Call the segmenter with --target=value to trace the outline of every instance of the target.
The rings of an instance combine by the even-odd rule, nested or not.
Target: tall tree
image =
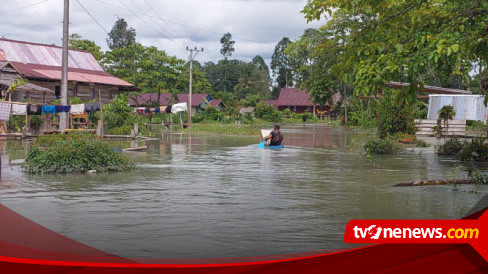
[[[128,27],[128,23],[123,18],[119,18],[115,23],[112,29],[108,35],[110,36],[106,40],[108,45],[111,50],[116,49],[123,48],[127,47],[132,44],[135,43],[136,33],[135,29]]]
[[[224,57],[226,61],[232,54],[235,50],[234,45],[235,43],[236,42],[232,40],[232,35],[229,33],[227,33],[223,35],[223,36],[220,40],[221,46],[222,44],[220,52]]]
[[[275,77],[276,85],[273,93],[276,96],[282,88],[286,87],[290,87],[294,85],[293,71],[290,62],[288,54],[286,53],[286,49],[291,42],[288,37],[283,37],[276,46],[271,60],[271,68],[273,72],[273,76]]]
[[[224,86],[224,92],[228,91],[227,90],[228,67],[228,57],[232,56],[232,52],[233,53],[235,49],[234,47],[235,41],[232,40],[232,35],[229,33],[225,33],[219,42],[222,44],[220,52],[224,57]]]
[[[82,39],[82,36],[76,33],[74,33],[69,36],[69,47],[72,49],[83,50],[91,52],[95,59],[99,62],[101,61],[103,57],[103,53],[100,46],[96,45],[96,43],[90,40],[84,39]]]

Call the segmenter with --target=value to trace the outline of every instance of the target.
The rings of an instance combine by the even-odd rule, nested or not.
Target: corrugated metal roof
[[[213,107],[217,107],[222,101],[219,99],[212,99],[214,100],[210,101],[210,105]]]
[[[57,66],[61,67],[62,63],[62,47],[51,45],[40,44],[27,42],[4,39],[0,39],[0,55],[2,55],[4,60],[7,60],[13,62],[19,62],[27,64],[32,64],[52,66]],[[103,71],[102,67],[98,63],[90,52],[75,50],[69,50],[69,54],[68,67],[88,70]]]
[[[284,106],[314,106],[314,104],[309,98],[309,94],[305,91],[307,90],[299,90],[298,92],[296,88],[283,88],[280,93],[279,97],[275,100],[274,105],[275,107]]]
[[[439,115],[438,114],[439,110],[445,105],[449,105],[453,106],[456,112],[455,120],[477,120],[479,121],[488,120],[488,108],[484,106],[484,95],[429,95],[429,104],[427,120],[437,120]]]
[[[68,81],[72,81],[90,83],[96,83],[119,86],[133,86],[133,85],[106,72],[102,71],[98,71],[82,69],[72,68],[68,68]],[[10,62],[23,76],[35,78],[45,78],[55,80],[61,80],[61,67],[41,65],[35,64],[26,64],[18,62]]]
[[[436,94],[463,94],[467,95],[472,94],[472,92],[467,90],[465,90],[446,88],[438,87],[425,85],[423,91],[427,93]],[[409,83],[391,82],[390,82],[386,84],[386,86],[397,89],[401,89],[410,85]]]

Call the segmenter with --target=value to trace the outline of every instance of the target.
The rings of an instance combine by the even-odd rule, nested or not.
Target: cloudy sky
[[[315,22],[308,24],[300,12],[306,4],[307,0],[107,0],[70,0],[70,33],[78,33],[84,38],[94,41],[105,50],[108,48],[105,40],[117,17],[124,18],[137,32],[136,40],[146,46],[155,46],[171,55],[175,55],[180,58],[186,60],[188,56],[186,46],[204,48],[205,52],[197,57],[199,62],[216,61],[222,58],[220,54],[220,39],[224,33],[231,32],[235,41],[235,49],[234,58],[248,61],[258,54],[269,61],[277,42],[285,36],[294,39],[298,38],[307,27],[319,27],[323,22]],[[13,0],[0,3],[0,36],[11,39],[61,45],[62,31],[63,0]]]

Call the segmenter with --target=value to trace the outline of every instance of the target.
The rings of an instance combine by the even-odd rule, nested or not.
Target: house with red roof
[[[129,96],[129,102],[130,106],[137,107],[162,106],[167,106],[172,104],[181,103],[188,103],[189,98],[188,94],[177,94],[177,98],[173,98],[171,93],[147,93],[143,94],[140,94],[136,96]],[[208,94],[192,94],[192,115],[200,111],[205,103],[205,98],[207,98]],[[217,108],[221,111],[225,109],[225,104],[219,99],[213,99],[209,101],[210,106]],[[159,102],[157,101],[159,96]]]
[[[285,109],[289,109],[296,113],[302,113],[309,112],[321,116],[329,116],[331,111],[331,106],[327,103],[323,106],[314,103],[310,98],[309,92],[308,94],[306,90],[299,90],[295,88],[283,88],[280,93],[279,97],[275,100],[267,100],[264,102],[272,105],[279,110],[282,111]]]
[[[11,101],[18,101],[31,100],[44,103],[50,102],[60,97],[61,66],[62,60],[62,47],[51,45],[12,40],[1,38],[0,43],[0,93],[3,97],[7,89],[15,80],[20,78],[28,80],[28,85],[21,86],[12,93]],[[68,97],[78,97],[85,101],[97,98],[100,89],[102,97],[102,102],[106,103],[116,95],[122,92],[134,90],[133,85],[106,72],[103,69],[90,52],[70,49],[68,64]]]

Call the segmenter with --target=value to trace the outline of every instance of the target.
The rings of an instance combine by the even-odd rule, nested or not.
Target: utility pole
[[[189,84],[188,103],[188,128],[192,127],[191,126],[192,105],[192,83],[193,71],[193,67],[192,63],[194,59],[198,54],[199,52],[203,52],[204,50],[203,48],[199,49],[196,48],[196,47],[192,49],[192,48],[187,47],[186,50],[190,52],[189,58],[190,66],[190,73]],[[195,54],[192,53],[196,52],[195,53]]]
[[[64,10],[63,25],[62,60],[62,68],[60,98],[61,96],[61,105],[67,105],[68,78],[68,56],[69,22],[69,0],[64,0]],[[60,117],[59,128],[61,132],[65,131],[67,123],[67,112],[61,112]]]

